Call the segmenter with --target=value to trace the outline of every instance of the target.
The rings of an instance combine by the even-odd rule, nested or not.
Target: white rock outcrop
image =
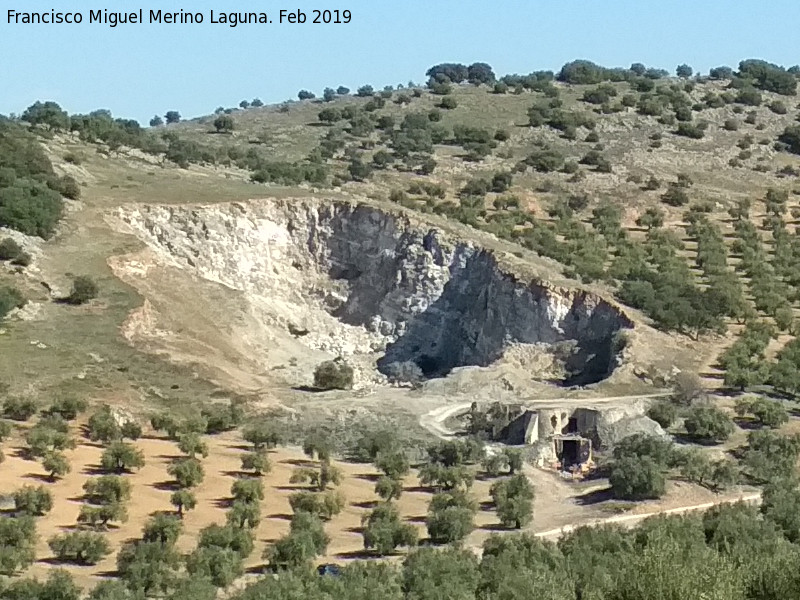
[[[456,367],[469,365],[486,366],[500,357],[511,344],[553,344],[574,340],[577,350],[570,360],[596,380],[609,374],[615,363],[611,340],[618,330],[633,325],[619,309],[585,290],[554,289],[542,282],[523,281],[503,271],[492,253],[436,230],[413,224],[403,215],[387,213],[369,205],[311,200],[271,200],[200,206],[141,206],[121,208],[119,216],[126,226],[172,264],[245,293],[266,318],[290,331],[309,347],[343,355],[386,352],[376,363],[382,371],[395,362],[413,361],[429,376],[441,375]]]

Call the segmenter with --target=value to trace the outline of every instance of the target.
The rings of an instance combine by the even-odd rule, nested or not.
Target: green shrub
[[[762,96],[755,88],[749,87],[740,89],[736,97],[736,102],[740,104],[751,106],[759,106],[762,102]]]
[[[661,198],[662,202],[670,206],[677,207],[684,206],[689,203],[689,198],[684,188],[674,183],[670,183],[668,188]]]
[[[42,183],[27,179],[16,179],[13,185],[6,187],[0,187],[0,226],[6,226],[30,235],[48,238],[55,232],[55,226],[62,216],[63,202],[60,195]]]
[[[619,499],[630,500],[641,500],[661,497],[665,492],[665,477],[663,471],[663,466],[647,456],[639,457],[626,457],[615,460],[612,466],[609,480],[614,496]]]
[[[788,110],[784,103],[778,100],[773,100],[768,106],[771,111],[776,114],[783,115],[787,114]]]
[[[29,253],[25,252],[21,252],[18,256],[11,261],[11,264],[17,266],[21,266],[25,267],[29,266],[32,262],[32,257]]]
[[[0,319],[4,318],[12,309],[24,307],[27,302],[20,291],[14,287],[8,286],[0,286]]]
[[[723,125],[723,128],[728,131],[737,131],[739,128],[739,124],[737,120],[733,119],[726,119]]]
[[[731,419],[721,410],[713,406],[696,406],[691,408],[684,422],[688,437],[696,441],[711,443],[719,443],[728,439],[734,429]]]
[[[676,136],[677,135],[694,139],[700,139],[704,137],[705,133],[705,128],[702,124],[696,123],[680,122],[675,132]]]
[[[546,148],[532,152],[524,162],[536,171],[546,173],[556,171],[562,168],[565,163],[563,154],[555,150]]]
[[[97,297],[98,293],[98,286],[90,276],[77,276],[73,281],[72,290],[65,300],[70,304],[79,305],[87,302]]]
[[[15,421],[26,421],[35,414],[38,408],[36,402],[31,399],[25,398],[17,398],[11,397],[6,399],[3,403],[2,416]]]
[[[78,415],[86,410],[87,404],[85,400],[73,397],[64,397],[53,402],[46,412],[49,414],[57,415],[66,420],[72,420],[76,419]]]
[[[314,373],[314,387],[321,390],[341,389],[343,390],[353,388],[354,370],[347,362],[340,358],[332,360],[321,363],[316,369]]]
[[[47,238],[54,233],[56,224],[62,216],[63,202],[59,193],[61,187],[66,187],[68,193],[71,189],[71,178],[56,178],[49,160],[35,137],[18,125],[6,119],[0,119],[0,225],[9,227],[30,235],[37,235]]]
[[[588,60],[576,60],[563,65],[557,76],[558,81],[574,84],[596,84],[608,79],[608,70]]]
[[[0,260],[11,260],[15,259],[23,252],[18,243],[11,238],[4,238],[0,243]]]
[[[75,179],[68,175],[66,175],[59,178],[53,187],[57,191],[64,197],[74,200],[78,200],[80,197],[80,189],[79,185]]]
[[[752,79],[756,87],[763,90],[791,96],[795,94],[797,83],[796,78],[794,74],[777,65],[758,59],[743,60],[739,64],[739,76]]]
[[[669,428],[675,420],[677,416],[677,407],[669,400],[659,400],[647,410],[647,416],[657,422],[663,428]]]

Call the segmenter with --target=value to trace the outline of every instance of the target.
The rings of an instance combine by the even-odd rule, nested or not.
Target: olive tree
[[[110,545],[103,535],[98,533],[77,531],[51,537],[48,541],[50,549],[58,560],[81,565],[95,565],[111,552]]]
[[[143,467],[145,463],[143,452],[132,445],[121,441],[117,441],[112,443],[103,453],[101,457],[101,467],[108,472],[120,473],[127,472]]]
[[[111,521],[123,522],[127,521],[128,516],[127,511],[123,505],[116,503],[95,506],[91,505],[83,505],[77,519],[78,523],[84,524],[95,529],[106,529]]]
[[[725,441],[733,433],[734,427],[733,423],[729,416],[718,407],[710,406],[695,406],[690,409],[684,421],[684,425],[690,439],[706,443],[719,443]]]
[[[399,499],[402,494],[403,488],[402,481],[386,476],[381,476],[377,481],[375,487],[375,493],[385,501],[390,501],[394,499]]]
[[[128,501],[131,496],[131,483],[124,477],[116,475],[104,475],[97,477],[91,478],[86,481],[83,486],[86,500],[91,503],[100,505],[111,504],[122,504]]]
[[[518,529],[530,522],[533,516],[534,488],[526,476],[521,473],[508,478],[494,483],[490,489],[490,493],[497,510],[498,517],[504,526]]]
[[[611,468],[609,480],[613,494],[616,498],[628,500],[639,500],[661,497],[665,492],[665,478],[662,465],[647,455],[639,458],[626,456],[620,459],[615,460]]]
[[[52,511],[53,503],[52,494],[42,486],[24,486],[13,493],[15,514],[19,515],[40,516]]]
[[[70,472],[71,468],[69,461],[63,453],[55,451],[48,451],[43,458],[42,465],[52,482],[62,477]]]
[[[196,497],[192,491],[185,489],[180,489],[173,492],[170,498],[171,504],[176,508],[178,516],[182,518],[185,511],[192,510],[196,507]]]
[[[252,451],[243,455],[241,459],[241,465],[244,470],[252,471],[254,475],[259,476],[270,472],[271,466],[267,453],[263,451]]]
[[[231,491],[234,501],[239,501],[247,503],[257,503],[264,499],[264,488],[261,480],[253,478],[239,478],[232,484]]]
[[[374,549],[377,554],[383,556],[393,553],[397,547],[411,547],[416,545],[418,538],[416,528],[412,525],[401,521],[397,508],[390,501],[379,505],[369,513],[363,517],[362,521],[364,545],[365,549]]]
[[[173,546],[177,541],[183,529],[183,525],[182,520],[171,514],[159,513],[150,518],[145,524],[143,529],[142,540],[146,542],[158,542],[164,545]]]
[[[175,580],[175,574],[180,565],[181,560],[179,555],[174,548],[155,542],[134,541],[124,544],[117,555],[117,570],[120,577],[131,590],[149,596],[166,593],[171,588]]]
[[[276,447],[281,441],[280,436],[273,426],[266,422],[260,422],[245,428],[242,434],[244,440],[252,444],[256,450],[267,449]]]
[[[25,569],[35,560],[36,528],[34,519],[28,515],[19,517],[12,517],[0,518],[0,574],[10,576],[16,572]]]
[[[204,481],[204,470],[202,464],[195,458],[188,457],[181,459],[175,461],[169,465],[167,471],[175,480],[177,486],[181,489],[185,489],[195,487]]]
[[[242,557],[231,549],[216,547],[202,547],[196,549],[186,557],[187,572],[194,578],[202,578],[207,579],[218,588],[224,588],[229,586],[244,573]]]
[[[180,436],[178,446],[180,451],[193,458],[198,454],[204,458],[208,456],[208,446],[197,433],[192,432],[190,433],[186,433]]]

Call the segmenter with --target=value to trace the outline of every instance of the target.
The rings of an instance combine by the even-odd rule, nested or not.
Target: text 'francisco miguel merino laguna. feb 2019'
[[[247,24],[270,24],[274,22],[281,24],[344,24],[352,22],[352,14],[350,10],[331,9],[306,11],[281,9],[270,13],[260,12],[236,12],[211,10],[206,13],[181,10],[177,11],[147,10],[141,9],[128,12],[109,11],[108,9],[100,9],[81,12],[66,12],[53,10],[42,12],[30,12],[8,9],[6,17],[7,24],[28,25],[85,24],[98,24],[113,27],[120,25],[159,24],[216,24],[234,27]]]

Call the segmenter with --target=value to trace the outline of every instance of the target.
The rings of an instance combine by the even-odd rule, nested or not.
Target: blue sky
[[[159,4],[144,0],[106,0],[106,4],[75,0],[46,3],[36,0],[18,0],[17,10],[48,11],[54,6],[85,13],[94,8],[185,10],[205,12],[206,25],[128,25],[111,29],[104,25],[7,25],[6,20],[7,1],[0,11],[0,82],[0,113],[20,112],[36,99],[55,100],[72,113],[108,107],[116,115],[147,122],[151,116],[174,108],[186,117],[197,116],[256,97],[271,103],[293,97],[303,87],[320,94],[324,87],[395,84],[423,80],[428,66],[440,62],[489,62],[498,74],[557,68],[574,58],[587,58],[605,66],[629,66],[633,61],[671,70],[684,61],[701,71],[724,63],[734,67],[741,58],[762,58],[788,66],[800,63],[800,3],[795,0],[695,0],[691,1],[617,0],[429,0],[338,0],[283,3],[246,0],[189,0]],[[277,25],[278,9],[301,9],[310,15],[313,8],[348,8],[353,14],[350,25]],[[265,11],[275,18],[273,25],[245,25],[234,28],[207,23],[209,11]]]

